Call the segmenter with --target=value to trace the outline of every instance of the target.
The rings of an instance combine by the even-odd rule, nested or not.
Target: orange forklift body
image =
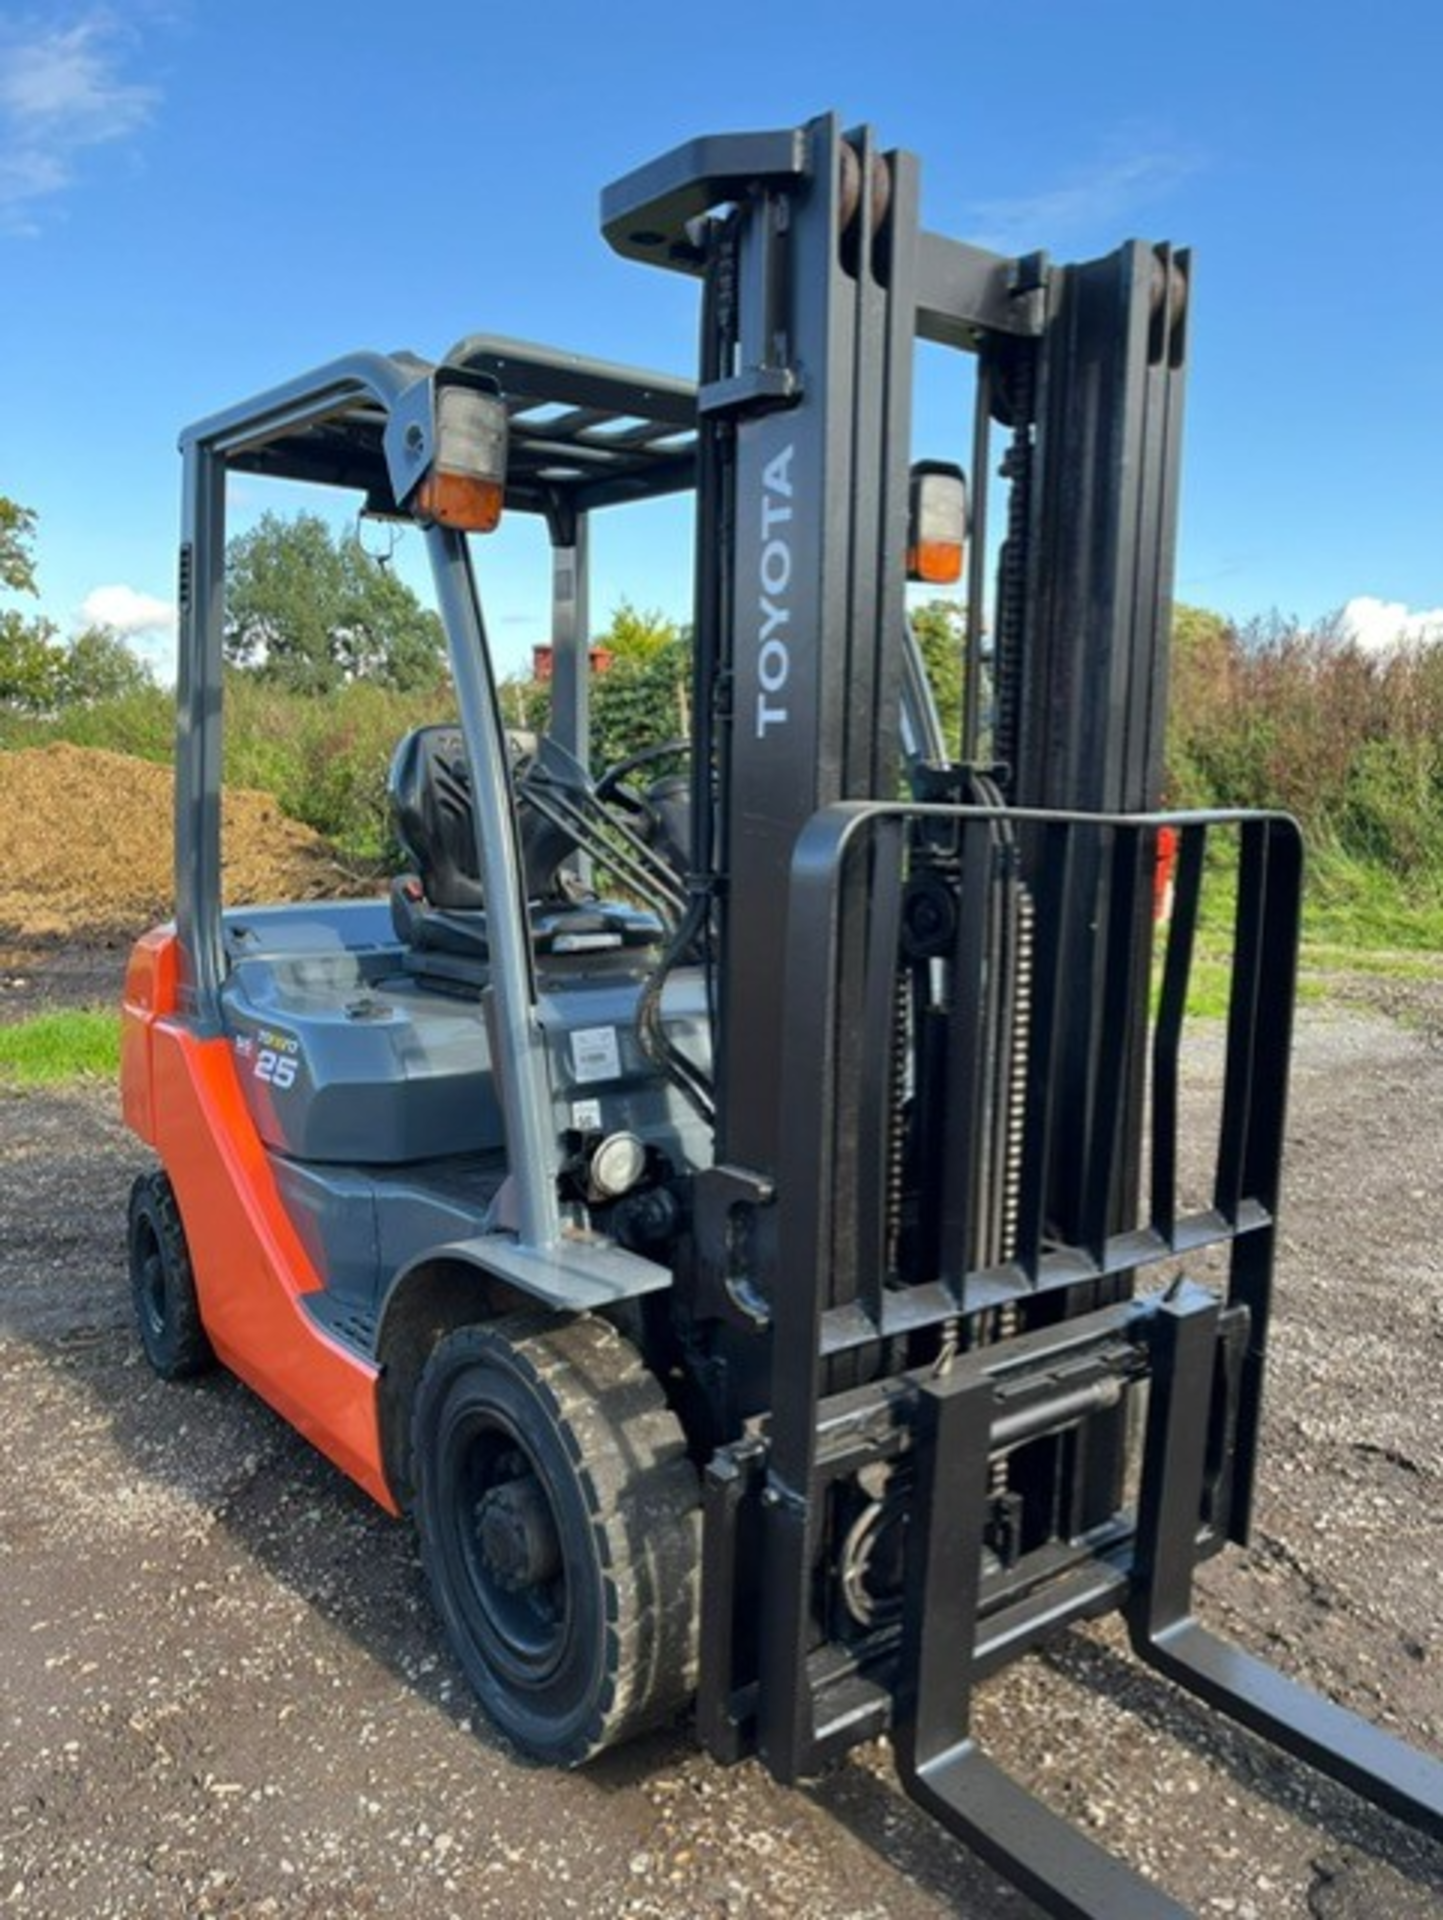
[[[231,1043],[225,1038],[200,1039],[177,1020],[178,951],[174,931],[160,928],[138,942],[127,970],[122,1027],[122,1105],[126,1123],[158,1153],[170,1176],[182,1213],[207,1334],[220,1360],[388,1511],[399,1511],[383,1471],[376,1394],[378,1371],[325,1334],[305,1313],[300,1299],[322,1285],[281,1203],[270,1165],[240,1090]]]

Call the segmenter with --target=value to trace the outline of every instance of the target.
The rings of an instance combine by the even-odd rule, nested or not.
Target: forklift
[[[1072,1623],[1119,1611],[1138,1657],[1225,1715],[1432,1837],[1443,1837],[1443,1767],[1204,1629],[1191,1598],[1198,1563],[1250,1534],[1275,1247],[1302,874],[1297,828],[1277,813],[1160,811],[1171,586],[1191,283],[1188,252],[1136,241],[1081,265],[993,255],[921,225],[917,159],[827,115],[791,129],[697,138],[605,189],[602,230],[621,255],[699,282],[699,377],[688,381],[477,335],[436,360],[358,352],[207,419],[184,433],[175,921],[138,941],[124,988],[124,1114],[161,1163],[132,1193],[129,1256],[141,1342],[166,1378],[223,1362],[392,1513],[411,1516],[449,1644],[493,1722],[528,1755],[567,1767],[694,1706],[700,1741],[722,1762],[753,1754],[784,1784],[887,1732],[905,1791],[1053,1915],[1152,1920],[1185,1910],[1043,1806],[988,1758],[970,1729],[973,1687]],[[315,482],[421,528],[447,636],[457,715],[399,743],[390,791],[405,867],[387,899],[224,909],[220,825],[226,478],[233,472]],[[647,750],[596,775],[589,764],[587,558],[590,515],[688,491],[696,502],[690,734],[680,775]],[[542,739],[507,732],[481,610],[486,535],[504,512],[540,515],[553,549],[553,716]],[[1181,1104],[1180,1065],[1204,897],[1221,884],[1232,959],[1221,1096],[1204,1142]],[[907,581],[965,582],[964,711],[946,738],[907,615]],[[969,357],[975,401],[951,459],[911,459],[917,343]],[[1172,862],[1167,917],[1153,911],[1160,848]]]

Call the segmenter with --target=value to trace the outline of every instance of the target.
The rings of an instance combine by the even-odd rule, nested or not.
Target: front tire
[[[451,1643],[487,1713],[527,1754],[568,1767],[673,1715],[695,1691],[700,1538],[698,1483],[680,1427],[638,1354],[606,1321],[525,1314],[455,1332],[437,1346],[419,1385],[414,1416],[415,1511],[428,1578]]]
[[[129,1266],[137,1326],[146,1356],[156,1373],[168,1381],[192,1377],[214,1365],[214,1354],[204,1329],[187,1243],[170,1181],[162,1171],[138,1177],[132,1188],[129,1209]]]

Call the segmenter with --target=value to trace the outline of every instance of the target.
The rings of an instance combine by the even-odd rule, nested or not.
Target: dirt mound
[[[12,938],[133,934],[174,911],[172,858],[173,778],[169,769],[134,757],[62,743],[36,749],[0,752],[0,931]],[[231,905],[320,897],[353,890],[328,845],[310,829],[286,818],[271,795],[249,790],[227,791],[224,798],[222,842],[224,899]]]

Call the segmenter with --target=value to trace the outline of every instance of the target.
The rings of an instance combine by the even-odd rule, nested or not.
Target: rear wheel
[[[414,1422],[416,1513],[427,1574],[451,1642],[485,1709],[506,1734],[538,1759],[570,1766],[672,1715],[695,1687],[699,1537],[698,1483],[679,1425],[634,1349],[604,1320],[519,1315],[454,1333],[437,1346],[418,1388]]]
[[[214,1355],[204,1330],[186,1239],[170,1183],[163,1171],[138,1177],[132,1189],[129,1210],[129,1266],[138,1331],[148,1360],[158,1375],[171,1380],[194,1376],[214,1364]]]

